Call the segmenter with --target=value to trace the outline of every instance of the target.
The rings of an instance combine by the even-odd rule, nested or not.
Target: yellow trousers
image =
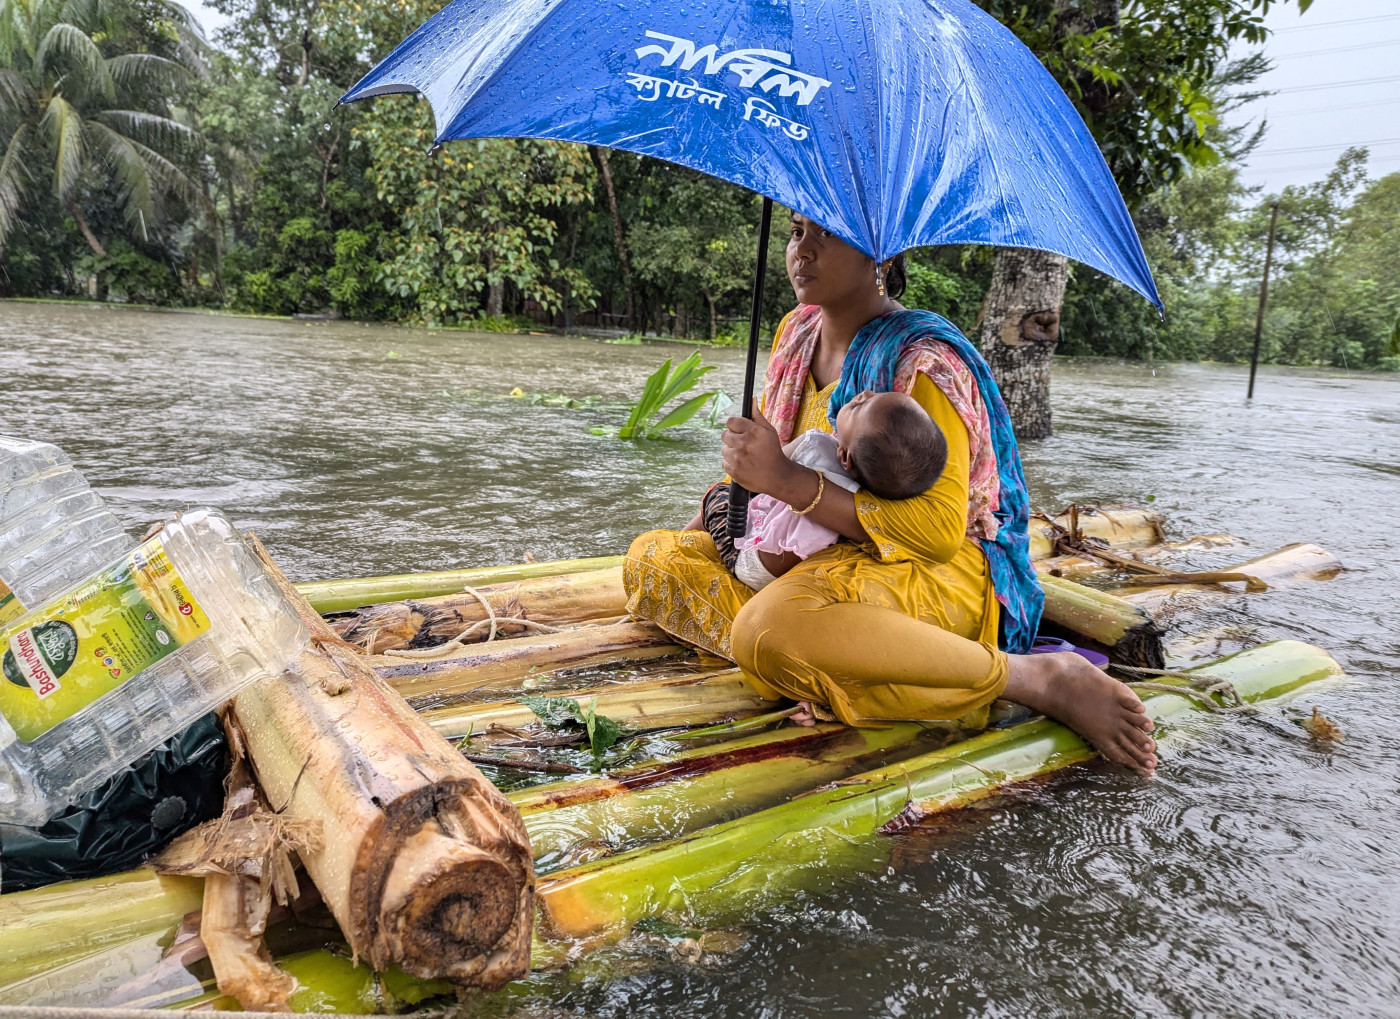
[[[880,563],[853,545],[841,543],[815,555],[755,594],[726,571],[707,532],[653,531],[635,539],[623,567],[631,614],[655,622],[674,636],[737,663],[764,696],[811,701],[828,707],[841,721],[853,725],[892,720],[963,720],[972,727],[985,724],[987,708],[1006,686],[1008,657],[996,647],[997,610],[981,549],[969,540],[948,564]]]

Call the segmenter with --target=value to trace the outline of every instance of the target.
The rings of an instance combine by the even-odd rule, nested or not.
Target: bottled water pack
[[[309,638],[294,610],[229,521],[215,509],[186,512],[132,551],[119,524],[55,446],[0,438],[0,635],[0,821],[35,825],[260,678],[281,674]]]

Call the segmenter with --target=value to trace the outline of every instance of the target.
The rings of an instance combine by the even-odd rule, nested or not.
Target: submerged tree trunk
[[[609,151],[602,146],[590,145],[589,150],[603,184],[613,228],[615,247],[622,275],[625,293],[625,305],[624,312],[629,330],[635,328],[635,300],[629,254],[610,166]]]
[[[979,342],[1004,397],[1017,436],[1022,439],[1050,437],[1052,430],[1049,386],[1051,361],[1059,336],[1060,308],[1068,277],[1068,260],[1062,255],[1028,249],[998,248],[992,280],[984,300],[979,327]]]
[[[498,277],[492,281],[492,275],[495,268],[496,259],[493,253],[488,251],[486,255],[486,266],[488,282],[487,289],[487,298],[484,311],[486,316],[492,318],[499,318],[503,315],[504,293],[504,280]]]

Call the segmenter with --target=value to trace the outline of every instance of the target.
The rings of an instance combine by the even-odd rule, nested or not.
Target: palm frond
[[[69,23],[90,31],[101,27],[108,20],[104,15],[102,0],[61,0],[57,2],[50,1],[49,6],[56,8],[56,21]]]
[[[61,95],[56,95],[49,101],[40,125],[48,136],[50,149],[55,155],[54,192],[61,199],[66,199],[76,185],[82,169],[84,158],[82,120],[76,109]]]
[[[170,118],[135,110],[104,110],[93,117],[121,134],[156,150],[168,153],[193,146],[199,142],[199,135],[188,126]]]
[[[116,181],[123,214],[129,226],[134,227],[143,217],[149,226],[158,220],[155,197],[156,183],[152,179],[137,143],[98,121],[93,120],[84,124],[85,132],[92,147],[99,155],[103,165]]]
[[[107,59],[106,64],[113,81],[119,86],[127,89],[144,86],[164,91],[186,83],[194,76],[193,72],[178,61],[147,53],[128,53]]]
[[[33,89],[20,73],[10,67],[0,67],[0,115],[26,115],[36,106],[37,98]]]
[[[77,81],[88,90],[97,91],[110,100],[115,100],[115,86],[105,60],[96,44],[82,29],[71,23],[61,22],[54,25],[46,32],[37,49],[34,60],[36,69],[41,75],[58,72],[57,65],[62,64],[80,72]],[[73,79],[69,73],[65,78]]]
[[[17,220],[20,206],[24,196],[24,178],[28,175],[24,162],[24,149],[32,132],[29,124],[22,124],[11,136],[0,164],[0,248],[2,248],[7,237]]]

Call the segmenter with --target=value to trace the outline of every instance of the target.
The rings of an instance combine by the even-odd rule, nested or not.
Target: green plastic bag
[[[227,742],[216,715],[210,714],[87,794],[39,828],[0,824],[0,891],[12,892],[65,880],[95,877],[134,868],[185,831],[221,813],[224,798],[223,781],[229,767]]]

